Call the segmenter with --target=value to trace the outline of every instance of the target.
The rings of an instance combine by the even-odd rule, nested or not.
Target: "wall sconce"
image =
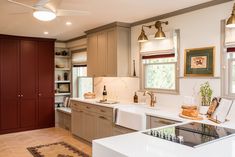
[[[160,25],[164,24],[168,25],[168,21],[164,22],[160,21],[156,21],[155,24],[151,25],[142,25],[141,33],[138,38],[138,42],[144,42],[148,40],[148,39],[145,33],[144,28],[145,27],[149,28],[150,29],[153,27],[151,26],[155,26],[156,30],[157,28],[157,33],[156,31],[154,38],[157,39],[162,39],[166,38],[166,36],[162,29],[162,26]]]
[[[228,20],[227,19],[226,27],[231,28],[235,28],[235,3],[233,7],[232,13]]]

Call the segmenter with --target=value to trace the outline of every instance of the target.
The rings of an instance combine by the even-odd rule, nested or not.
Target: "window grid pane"
[[[170,64],[164,63],[166,64],[146,64],[145,67],[145,79],[144,88],[151,89],[158,89],[171,90],[175,90],[176,88],[176,64],[174,63],[168,63]]]

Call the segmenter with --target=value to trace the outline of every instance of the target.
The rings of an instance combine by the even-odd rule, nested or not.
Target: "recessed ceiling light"
[[[72,23],[68,21],[69,22],[66,22],[67,27],[68,26],[72,25]]]
[[[46,31],[45,30],[44,34],[47,35],[50,33]]]

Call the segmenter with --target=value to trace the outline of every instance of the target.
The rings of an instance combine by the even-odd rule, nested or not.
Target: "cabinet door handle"
[[[19,97],[21,97],[20,93],[18,96]]]
[[[101,110],[99,111],[104,112],[106,111],[101,109]]]
[[[164,120],[161,120],[157,121],[153,121],[156,123],[165,124],[163,125],[168,125],[175,124],[173,122],[163,121]]]
[[[99,116],[100,120],[101,119],[109,120],[107,118],[103,116]]]
[[[42,96],[41,92],[40,94],[39,92],[38,96]]]
[[[21,97],[23,97],[23,94],[21,94]]]

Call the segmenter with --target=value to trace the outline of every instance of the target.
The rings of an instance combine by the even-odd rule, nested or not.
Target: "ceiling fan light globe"
[[[50,11],[46,11],[36,10],[38,11],[34,11],[33,16],[37,19],[41,21],[50,21],[56,18],[56,14],[54,12]]]

